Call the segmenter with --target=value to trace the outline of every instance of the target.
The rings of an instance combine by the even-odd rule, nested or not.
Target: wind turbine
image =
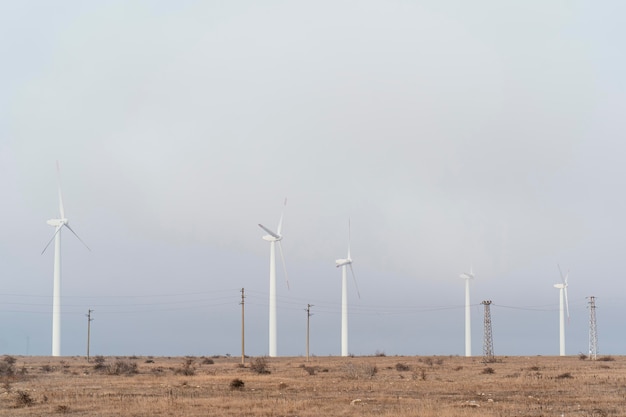
[[[68,220],[65,215],[61,190],[60,181],[60,171],[58,161],[57,162],[57,179],[59,202],[59,218],[47,220],[47,223],[55,228],[54,234],[41,253],[43,254],[53,241],[55,242],[53,285],[53,311],[52,334],[52,356],[61,356],[61,231],[64,226],[72,232],[89,251],[89,248],[70,226]]]
[[[341,337],[341,355],[345,357],[349,355],[348,348],[348,311],[347,288],[347,267],[349,267],[354,281],[358,296],[360,299],[360,294],[352,266],[352,261],[350,251],[351,232],[350,229],[350,220],[349,223],[349,241],[347,258],[343,259],[336,259],[336,268],[342,267],[342,314]]]
[[[568,284],[568,280],[569,270],[564,276],[560,267],[561,266],[557,264],[560,274],[562,282],[554,285],[555,288],[559,289],[559,312],[560,334],[560,356],[565,356],[565,317],[564,304],[567,312],[567,316],[569,321],[569,312],[567,290]]]
[[[470,297],[469,284],[470,280],[474,278],[472,267],[470,267],[470,272],[463,273],[459,276],[465,280],[465,356],[468,357],[472,356],[471,353],[471,326]]]
[[[281,234],[284,211],[283,208],[276,232],[274,232],[261,224],[258,224],[260,228],[264,230],[268,235],[263,236],[263,239],[270,242],[270,278],[269,301],[269,357],[277,357],[277,316],[276,293],[276,278],[275,255],[275,245],[278,244],[288,289],[289,285],[281,242],[283,237]],[[284,207],[287,201],[285,198]]]

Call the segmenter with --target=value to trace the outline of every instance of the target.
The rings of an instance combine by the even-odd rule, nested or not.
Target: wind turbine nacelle
[[[269,235],[265,235],[261,238],[263,239],[270,242],[276,242],[281,240],[282,238],[282,236],[281,236],[277,238],[273,236]]]
[[[57,227],[61,226],[66,223],[67,223],[67,220],[65,219],[49,219],[51,220],[47,220],[47,224],[52,226]]]
[[[554,284],[554,287],[558,289],[564,289],[565,287],[565,285],[563,284]]]
[[[466,279],[473,279],[474,277],[474,275],[472,274],[462,273],[460,276],[461,278]]]
[[[336,262],[336,266],[338,267],[350,264],[352,263],[352,260],[350,259],[339,259],[334,262]]]

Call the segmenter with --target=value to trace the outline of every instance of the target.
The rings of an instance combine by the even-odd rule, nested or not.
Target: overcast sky
[[[283,247],[291,289],[278,269],[278,355],[302,355],[305,351],[306,305],[312,303],[311,352],[318,355],[340,354],[340,273],[333,261],[346,255],[351,218],[353,265],[362,298],[350,282],[350,352],[357,354],[464,354],[464,281],[458,275],[473,266],[472,298],[473,353],[482,354],[482,300],[492,300],[494,348],[497,355],[558,355],[558,267],[569,270],[570,319],[566,332],[566,352],[588,352],[589,296],[597,296],[599,353],[624,354],[625,279],[625,142],[626,57],[624,51],[626,3],[552,0],[520,1],[388,0],[291,2],[269,1],[0,2],[0,213],[5,220],[0,241],[0,352],[45,355],[51,352],[53,248],[40,255],[54,231],[45,220],[58,217],[56,165],[59,160],[66,215],[91,252],[67,231],[63,233],[63,279],[62,354],[81,355],[86,351],[87,310],[93,309],[91,354],[198,355],[240,353],[241,288],[246,288],[246,351],[252,355],[268,354],[269,246],[258,223],[275,229],[286,199]]]

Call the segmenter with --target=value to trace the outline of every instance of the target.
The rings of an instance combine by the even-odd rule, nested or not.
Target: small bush
[[[427,377],[427,376],[426,372],[424,368],[420,368],[419,371],[420,372],[413,372],[412,376],[413,380],[417,380],[426,381]]]
[[[20,390],[16,392],[17,396],[15,400],[15,406],[16,408],[27,407],[34,405],[35,402],[28,392]]]
[[[374,356],[379,357],[385,357],[386,355],[384,351],[376,350]]]
[[[0,376],[13,376],[15,373],[14,365],[16,361],[17,360],[13,357],[8,355],[3,357],[3,359],[0,363]]]
[[[495,370],[494,369],[490,367],[487,367],[483,369],[481,373],[484,374],[494,374],[495,372]]]
[[[54,368],[50,365],[48,364],[46,364],[41,367],[41,371],[46,373],[53,372],[54,370]]]
[[[175,370],[176,375],[177,374],[181,374],[187,376],[191,376],[195,375],[195,369],[193,366],[194,359],[190,358],[186,358],[181,367]]]
[[[579,353],[578,356],[579,359],[581,360],[585,360],[589,357],[587,355],[583,353]]]
[[[377,367],[373,365],[366,364],[362,364],[356,367],[353,363],[348,363],[343,368],[347,375],[348,379],[370,379],[375,376],[378,371]]]
[[[231,380],[229,386],[231,390],[240,390],[244,388],[245,382],[238,378],[234,378],[236,379]]]
[[[156,362],[152,359],[149,359],[145,360],[145,363],[152,364],[150,363],[154,363]]]
[[[605,356],[599,357],[598,356],[597,361],[603,361],[607,362],[609,361],[613,361],[615,360],[612,356],[608,355],[609,356]]]
[[[315,375],[316,369],[315,367],[311,367],[303,366],[303,369],[310,375]]]
[[[94,357],[94,364],[95,362],[94,369],[96,370],[101,371],[106,369],[105,360],[106,359],[102,356],[100,355]]]
[[[268,367],[267,359],[264,357],[257,357],[252,361],[250,365],[250,369],[254,372],[258,374],[270,374],[271,372],[267,369]]]
[[[106,369],[107,374],[112,375],[125,375],[129,376],[134,375],[138,373],[138,368],[136,363],[117,359],[115,363],[107,366]]]
[[[404,371],[409,371],[410,369],[411,368],[407,365],[402,363],[397,363],[395,366],[395,368],[396,370],[401,372]]]
[[[213,359],[209,358],[204,358],[202,362],[200,363],[205,364],[211,365],[215,363]]]
[[[566,372],[561,374],[556,377],[558,379],[568,379],[573,378],[573,377],[570,372]]]
[[[69,413],[70,409],[69,406],[65,405],[58,405],[56,408],[56,412],[61,414],[65,414]]]

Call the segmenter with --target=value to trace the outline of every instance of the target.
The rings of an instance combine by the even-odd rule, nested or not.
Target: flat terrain
[[[83,357],[60,358],[9,356],[0,357],[0,416],[244,416],[395,416],[446,417],[459,416],[626,416],[626,357],[601,357],[597,361],[582,360],[578,357],[497,357],[494,363],[483,363],[481,357],[471,358],[453,356],[405,357],[383,355],[367,357],[312,357],[308,363],[303,357],[269,358],[247,358],[243,368],[240,358],[212,357],[95,357],[89,362]]]

